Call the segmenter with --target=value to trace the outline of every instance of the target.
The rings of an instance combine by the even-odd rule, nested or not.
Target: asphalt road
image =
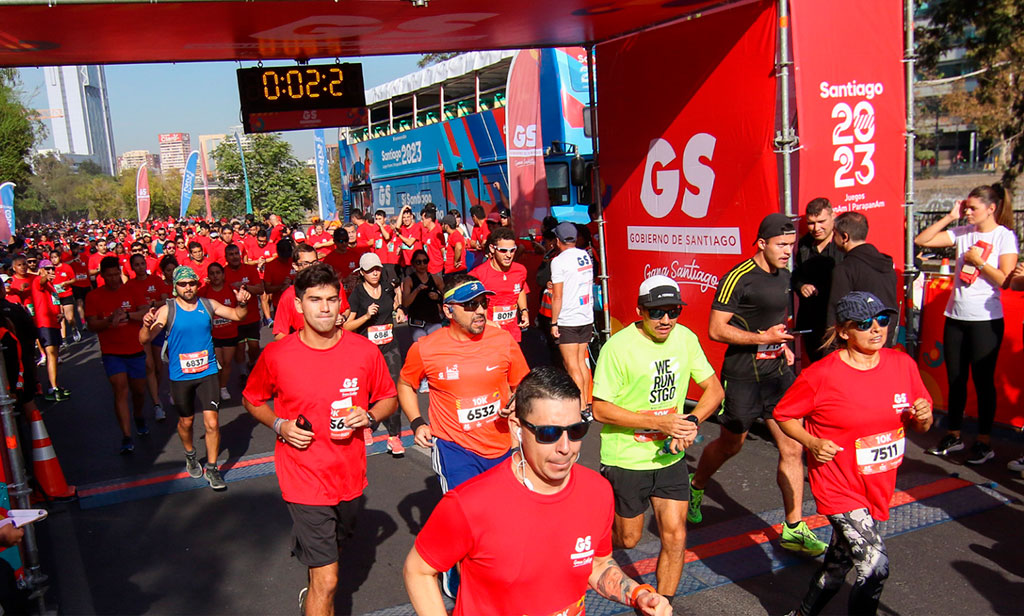
[[[240,405],[238,382],[232,382],[233,400],[222,408],[222,464],[230,488],[215,494],[204,481],[175,478],[185,467],[172,416],[161,424],[150,421],[151,435],[136,439],[135,455],[121,456],[108,385],[99,362],[95,339],[90,336],[64,356],[62,371],[74,397],[61,403],[43,403],[44,417],[65,474],[84,494],[77,502],[50,504],[50,517],[39,525],[44,571],[52,578],[46,601],[55,612],[73,614],[296,614],[296,594],[305,584],[305,569],[289,555],[290,522],[267,457],[273,450],[272,432],[253,421]],[[1009,432],[996,435],[997,460],[980,468],[963,466],[962,459],[942,460],[922,453],[939,435],[936,427],[931,435],[911,435],[897,488],[913,496],[895,512],[887,543],[892,567],[880,608],[883,614],[1024,614],[1024,544],[1021,535],[1024,480],[1005,469],[1005,462],[1024,450],[1023,440]],[[795,608],[820,560],[793,558],[772,544],[770,526],[779,520],[781,501],[775,482],[775,445],[755,432],[742,451],[717,474],[705,497],[703,524],[690,530],[690,546],[697,560],[687,566],[686,586],[673,603],[678,614],[781,614]],[[382,453],[368,457],[369,487],[354,539],[343,549],[337,614],[409,614],[400,568],[416,534],[441,495],[426,452],[411,446],[403,460]],[[658,544],[649,526],[640,547],[616,557],[642,574]],[[581,464],[597,468],[599,441],[596,425],[584,443]],[[687,453],[692,467],[705,444],[717,435],[717,425],[702,427],[703,442]],[[588,614],[619,613],[619,606],[588,603]],[[829,607],[829,613],[845,613],[846,587]],[[543,362],[543,347],[531,342],[529,357]],[[808,488],[805,512],[814,513]],[[929,486],[946,492],[928,497]],[[949,483],[954,473],[966,481]],[[201,459],[206,450],[196,438]],[[975,486],[997,482],[996,489]]]

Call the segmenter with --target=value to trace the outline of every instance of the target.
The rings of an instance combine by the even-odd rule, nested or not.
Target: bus
[[[369,118],[366,127],[339,131],[339,159],[342,178],[342,200],[345,220],[353,206],[367,212],[382,210],[391,217],[408,205],[416,214],[428,203],[434,203],[440,211],[458,210],[466,221],[471,207],[480,204],[488,214],[496,208],[509,206],[509,174],[506,153],[506,111],[508,74],[516,51],[489,51],[466,53],[366,91]],[[540,55],[539,91],[541,115],[541,136],[551,213],[556,218],[585,224],[590,221],[592,146],[588,122],[590,102],[587,57],[584,48],[556,48],[537,50]]]

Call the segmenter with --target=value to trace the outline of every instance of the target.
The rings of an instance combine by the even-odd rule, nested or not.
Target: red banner
[[[830,199],[835,212],[858,211],[868,217],[870,228],[868,241],[896,260],[898,270],[903,270],[904,239],[905,141],[905,97],[903,57],[903,3],[890,0],[864,0],[855,4],[836,0],[792,0],[792,33],[795,61],[798,131],[801,147],[798,154],[799,176],[795,204],[803,214],[807,202],[820,196]]]
[[[776,82],[774,75],[776,36],[775,2],[762,0],[598,46],[598,70],[601,178],[610,201],[606,205],[610,308],[616,330],[636,319],[635,307],[639,285],[648,275],[665,274],[678,281],[686,307],[679,321],[699,335],[714,366],[719,365],[726,346],[708,342],[707,333],[711,304],[718,282],[731,268],[752,254],[757,227],[763,215],[778,211],[777,163],[772,144],[775,126]]]
[[[139,168],[137,173],[136,190],[137,209],[139,222],[144,222],[148,217],[150,211],[151,199],[148,180],[148,173],[146,165],[142,164]]]
[[[523,236],[540,227],[540,220],[549,208],[541,126],[540,73],[541,53],[535,49],[517,51],[510,67],[507,85],[506,124],[506,147],[509,172],[508,179],[512,219],[517,236]]]

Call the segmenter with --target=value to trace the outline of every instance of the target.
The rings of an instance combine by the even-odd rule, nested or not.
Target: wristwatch
[[[684,417],[684,419],[692,422],[696,425],[699,426],[700,422],[698,418],[693,414],[689,414]]]

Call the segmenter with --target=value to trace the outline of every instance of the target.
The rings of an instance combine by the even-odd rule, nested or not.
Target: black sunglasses
[[[419,259],[413,261],[414,266],[415,265],[425,265],[429,264],[429,260]]]
[[[666,314],[671,319],[677,319],[681,313],[681,307],[677,306],[669,309],[659,308],[650,308],[646,309],[651,319],[656,320],[661,320]]]
[[[475,312],[479,308],[487,308],[489,304],[489,300],[486,296],[482,297],[476,298],[463,303],[458,303],[463,309],[469,312]]]
[[[563,432],[567,432],[569,440],[575,442],[581,441],[586,435],[590,425],[584,421],[566,426],[546,425],[536,425],[524,420],[520,420],[520,423],[534,433],[537,442],[543,444],[550,444],[558,442],[561,438]]]
[[[889,314],[881,314],[874,317],[860,321],[855,324],[857,330],[862,331],[867,331],[871,329],[873,320],[881,327],[886,327],[889,325],[891,318]]]

